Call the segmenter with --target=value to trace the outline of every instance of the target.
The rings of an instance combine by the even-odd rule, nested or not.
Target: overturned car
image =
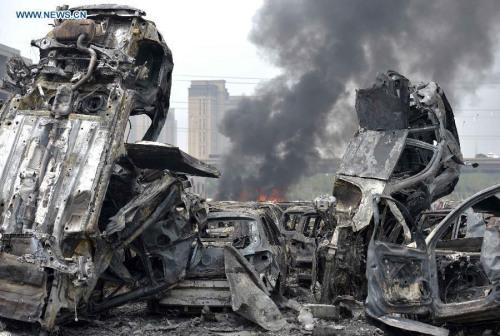
[[[87,11],[87,20],[56,20],[54,27],[45,37],[31,42],[40,49],[40,63],[28,67],[20,58],[12,58],[7,65],[8,78],[3,88],[15,94],[0,107],[0,271],[0,317],[40,324],[44,330],[52,330],[56,324],[78,316],[96,314],[124,303],[149,297],[162,292],[183,278],[189,265],[190,252],[207,214],[207,206],[199,197],[186,191],[189,183],[184,174],[218,177],[218,171],[169,145],[155,143],[164,123],[168,109],[173,65],[172,55],[153,22],[144,19],[145,12],[128,6],[100,5],[75,8]],[[141,142],[127,145],[125,136],[129,117],[142,114],[147,115],[152,121]]]

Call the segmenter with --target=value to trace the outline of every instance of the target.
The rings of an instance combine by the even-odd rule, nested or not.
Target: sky
[[[143,1],[139,2],[122,0],[114,1],[142,9],[147,13],[146,19],[154,21],[173,53],[174,67],[171,106],[176,109],[176,118],[178,122],[178,144],[183,150],[187,150],[187,96],[190,79],[226,79],[230,95],[252,95],[257,84],[263,80],[271,78],[279,74],[281,70],[273,65],[248,39],[255,13],[261,6],[264,0],[246,0],[242,1],[224,0]],[[460,101],[451,103],[456,113],[457,125],[461,139],[464,156],[470,157],[478,153],[492,152],[500,154],[500,106],[499,102],[500,80],[496,80],[500,71],[500,55],[490,78],[484,80],[490,84],[484,85],[473,94],[465,95]],[[17,19],[15,13],[21,10],[55,10],[56,6],[61,4],[61,0],[35,1],[19,0],[2,3],[0,14],[0,43],[21,50],[22,55],[37,61],[38,57],[38,49],[30,47],[30,40],[44,36],[50,29],[51,19]],[[82,1],[65,0],[65,3],[71,6],[81,5]],[[456,89],[441,83],[445,91]],[[380,69],[383,73],[387,69]]]

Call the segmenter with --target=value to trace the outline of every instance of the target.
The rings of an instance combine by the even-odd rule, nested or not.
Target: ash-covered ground
[[[280,310],[289,324],[289,328],[276,332],[267,331],[248,320],[232,312],[230,308],[225,312],[202,312],[172,317],[161,314],[150,313],[146,302],[131,303],[115,309],[96,319],[88,320],[80,317],[79,321],[60,326],[52,335],[57,336],[102,336],[106,335],[133,336],[143,335],[148,336],[168,335],[191,336],[256,336],[260,335],[273,336],[285,336],[300,335],[323,336],[331,335],[346,336],[361,335],[359,336],[385,335],[389,336],[406,335],[410,336],[418,334],[388,328],[366,317],[362,303],[354,301],[345,301],[339,305],[340,316],[338,320],[326,320],[319,318],[314,319],[314,329],[310,331],[304,330],[298,319],[298,312],[285,308]],[[477,336],[500,335],[500,323],[493,323],[464,326],[447,326],[450,330],[450,336]],[[290,279],[284,297],[295,300],[303,304],[316,302],[309,288],[302,287]],[[4,332],[0,332],[0,336],[25,336],[37,334],[29,325],[23,324],[7,325],[3,324]]]

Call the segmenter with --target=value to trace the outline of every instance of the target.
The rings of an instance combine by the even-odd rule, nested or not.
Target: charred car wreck
[[[325,195],[317,198],[307,206],[292,206],[285,211],[280,221],[280,229],[282,234],[285,238],[287,246],[290,273],[294,273],[299,284],[304,285],[310,284],[314,270],[317,266],[316,261],[316,252],[318,244],[327,237],[328,233],[333,231],[334,219],[329,215],[335,203],[335,199],[330,195]]]
[[[451,192],[458,180],[462,158],[452,110],[442,89],[435,83],[412,85],[408,79],[390,70],[387,74],[378,74],[374,86],[369,89],[358,90],[356,94],[356,110],[360,127],[349,144],[335,177],[333,195],[336,199],[335,214],[335,228],[328,239],[323,240],[317,250],[318,265],[314,279],[321,302],[332,302],[337,295],[352,295],[362,300],[366,295],[365,260],[367,248],[373,229],[373,194],[387,195],[405,204],[412,216],[416,217],[422,211],[428,209],[433,201]],[[384,230],[388,241],[403,241],[409,243],[411,239],[411,228],[397,220],[402,217],[401,211],[390,202],[381,212],[386,218]]]
[[[356,107],[360,128],[349,145],[336,176],[333,193],[336,204],[325,218],[331,217],[335,226],[330,238],[324,239],[317,249],[314,279],[320,300],[331,303],[338,295],[352,295],[360,299],[366,298],[366,310],[368,315],[391,326],[432,335],[448,335],[448,330],[428,324],[457,323],[498,319],[500,259],[499,241],[500,185],[494,186],[473,196],[451,209],[430,211],[431,203],[452,191],[458,180],[462,158],[452,110],[442,90],[434,83],[413,86],[407,79],[390,70],[386,75],[379,74],[372,89],[357,91]]]
[[[231,306],[234,311],[268,330],[278,330],[287,325],[277,306],[270,297],[271,294],[282,295],[285,289],[287,270],[285,245],[277,226],[264,210],[255,210],[250,207],[239,207],[231,206],[211,206],[207,221],[199,235],[202,245],[193,255],[194,262],[188,271],[186,278],[156,303],[155,309],[162,311],[186,310],[206,307],[219,309]]]
[[[342,294],[365,300],[368,315],[387,324],[433,335],[447,335],[447,330],[423,323],[460,322],[498,318],[500,306],[500,184],[485,190],[452,209],[430,213],[430,204],[454,190],[463,163],[453,112],[442,89],[435,83],[412,85],[408,79],[393,71],[378,75],[372,88],[356,92],[356,110],[360,127],[348,147],[335,178],[333,194],[318,198],[313,203],[221,202],[208,207],[204,200],[186,190],[190,185],[186,175],[219,177],[218,170],[167,144],[156,143],[168,112],[173,64],[172,55],[154,23],[144,19],[145,12],[128,6],[100,5],[73,8],[87,11],[88,19],[56,20],[53,30],[32,44],[40,49],[40,63],[28,66],[17,56],[7,62],[8,79],[2,84],[8,98],[0,106],[0,318],[40,324],[42,332],[54,330],[57,324],[82,316],[92,316],[131,301],[146,300],[154,311],[169,312],[204,307],[230,308],[266,329],[279,330],[287,325],[278,308],[279,304],[303,312],[300,304],[281,298],[290,266],[298,271],[299,280],[311,280],[316,299],[329,304]],[[131,116],[147,115],[152,123],[139,143],[127,143],[127,131]]]
[[[374,204],[375,225],[368,251],[366,274],[368,281],[368,296],[366,300],[366,310],[369,315],[391,326],[432,335],[448,335],[448,330],[423,323],[424,322],[438,323],[448,322],[455,323],[474,322],[498,319],[500,312],[500,185],[496,185],[471,196],[450,212],[433,229],[425,239],[418,225],[413,225],[411,244],[387,242],[380,238],[379,230],[383,226],[379,207]],[[474,223],[479,222],[483,228],[482,234],[454,235],[460,228],[467,224],[467,218],[473,218]],[[413,220],[403,204],[389,198],[384,201],[396,204],[406,215],[404,220],[412,224]],[[401,316],[415,316],[412,320]]]
[[[205,220],[208,208],[202,199],[184,189],[190,185],[184,174],[218,177],[217,170],[183,153],[177,148],[155,142],[164,123],[168,109],[173,65],[172,55],[153,23],[144,19],[145,12],[126,6],[102,5],[77,8],[88,12],[88,19],[55,21],[54,29],[44,37],[31,43],[40,49],[40,63],[27,67],[19,57],[8,61],[8,78],[3,87],[16,95],[1,105],[0,116],[0,317],[41,324],[43,330],[52,330],[56,324],[81,314],[92,315],[124,303],[153,296],[172,286],[184,277],[189,266],[190,251]],[[126,130],[130,116],[141,114],[149,116],[152,123],[140,143],[126,144]]]

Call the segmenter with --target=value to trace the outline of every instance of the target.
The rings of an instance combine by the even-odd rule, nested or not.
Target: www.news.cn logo
[[[73,11],[66,10],[62,11],[16,11],[17,18],[32,19],[87,19],[87,11],[79,11],[77,10]]]

